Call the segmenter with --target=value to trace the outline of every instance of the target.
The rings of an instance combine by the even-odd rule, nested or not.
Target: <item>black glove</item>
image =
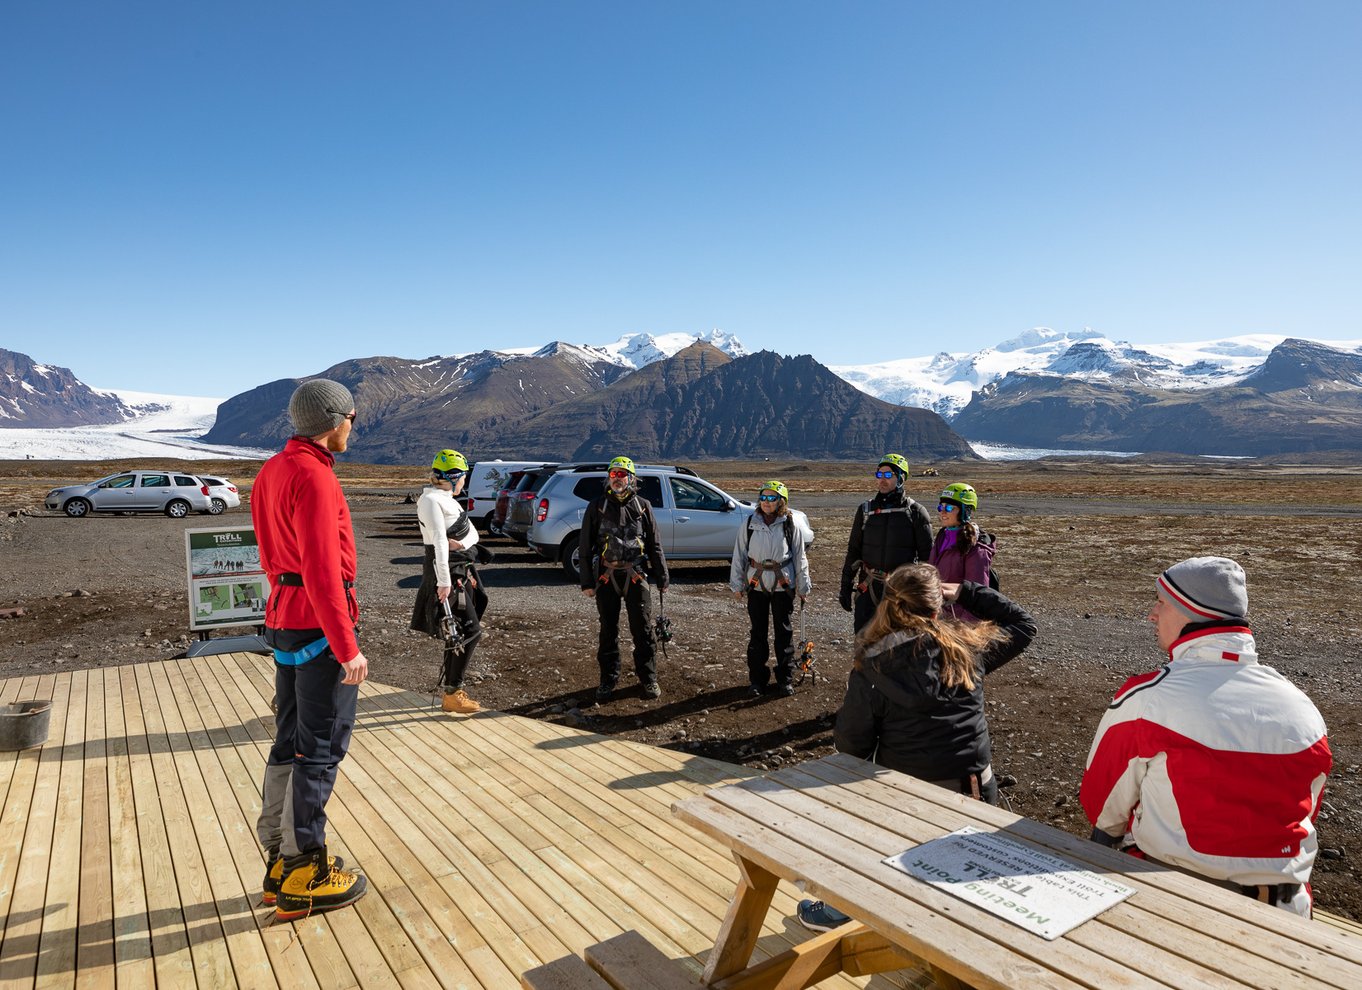
[[[848,588],[841,591],[838,600],[841,607],[845,612],[853,612],[852,595],[852,591]]]

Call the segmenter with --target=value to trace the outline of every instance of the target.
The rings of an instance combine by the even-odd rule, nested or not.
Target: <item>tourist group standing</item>
[[[1187,871],[1290,912],[1310,914],[1309,877],[1318,850],[1314,824],[1332,762],[1323,721],[1309,698],[1258,659],[1243,568],[1225,557],[1203,556],[1178,562],[1158,576],[1150,619],[1168,663],[1123,685],[1096,729],[1080,791],[1095,841]],[[1026,649],[1038,632],[1033,616],[1002,593],[993,567],[997,544],[979,525],[980,495],[969,483],[949,483],[937,498],[935,536],[927,508],[906,494],[910,464],[901,454],[887,453],[875,465],[873,494],[854,511],[837,599],[852,616],[855,649],[833,735],[837,749],[991,804],[999,800],[983,692],[986,678]],[[357,644],[356,552],[348,508],[334,473],[334,454],[345,451],[357,418],[354,399],[342,384],[317,378],[298,386],[288,405],[296,435],[261,469],[250,501],[261,557],[273,589],[266,610],[266,637],[275,657],[276,739],[266,760],[258,832],[265,854],[264,900],[285,920],[347,906],[366,893],[367,879],[327,852],[325,809],[354,724],[358,685],[367,677],[367,660]],[[634,673],[643,699],[659,699],[652,591],[664,595],[670,576],[651,506],[639,493],[633,459],[619,455],[610,462],[603,490],[584,510],[579,539],[581,592],[595,602],[598,624],[596,702],[611,702],[621,680],[620,610],[627,615]],[[482,710],[463,687],[488,600],[477,570],[478,535],[458,501],[470,466],[462,453],[448,448],[437,452],[417,508],[425,560],[410,627],[445,641],[440,681],[444,712],[466,716]],[[812,592],[805,525],[791,510],[789,486],[774,478],[761,483],[755,512],[738,527],[730,568],[729,591],[746,606],[748,691],[753,698],[793,695],[793,620]],[[850,920],[819,900],[799,903],[799,922],[828,931]]]

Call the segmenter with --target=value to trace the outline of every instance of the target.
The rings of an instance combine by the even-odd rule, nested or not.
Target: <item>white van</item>
[[[471,520],[479,529],[486,531],[492,519],[499,491],[505,486],[512,472],[542,467],[545,462],[504,461],[499,459],[475,462],[471,467],[463,496],[463,504]]]

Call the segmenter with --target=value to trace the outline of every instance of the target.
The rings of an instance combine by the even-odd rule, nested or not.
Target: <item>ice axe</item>
[[[796,661],[798,676],[794,682],[796,686],[802,685],[806,677],[810,679],[812,685],[816,687],[818,676],[818,671],[816,667],[815,643],[807,639],[804,618],[805,602],[801,600],[799,612],[801,651]]]

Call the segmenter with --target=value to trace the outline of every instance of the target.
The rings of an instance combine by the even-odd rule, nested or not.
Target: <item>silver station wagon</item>
[[[213,513],[214,506],[208,488],[198,477],[175,471],[132,470],[115,474],[91,483],[55,488],[46,495],[45,506],[50,510],[59,510],[74,518],[84,517],[93,512],[162,512],[174,518],[182,518],[193,512]]]
[[[736,499],[683,466],[637,465],[637,494],[651,503],[663,550],[668,559],[731,559],[739,527],[744,525],[755,510],[750,501]],[[528,544],[542,557],[559,562],[571,580],[578,580],[579,555],[578,538],[585,507],[606,490],[607,468],[606,463],[563,465],[541,484],[533,504],[533,520],[528,532]],[[812,546],[814,536],[805,514],[791,508],[791,515],[800,527],[807,545]]]

